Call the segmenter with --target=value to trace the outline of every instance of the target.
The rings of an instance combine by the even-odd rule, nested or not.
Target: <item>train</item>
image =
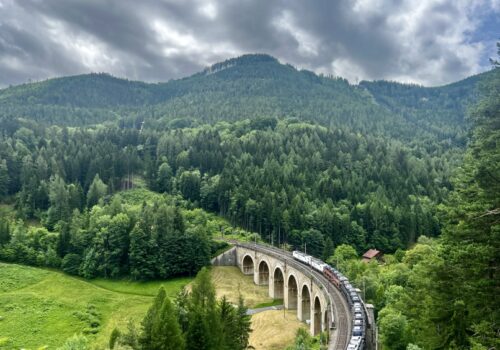
[[[351,335],[347,350],[361,350],[365,348],[365,340],[368,317],[359,289],[354,288],[347,278],[339,271],[321,260],[299,251],[292,251],[293,258],[321,273],[324,277],[338,289],[340,290],[348,302],[351,309],[353,323]]]

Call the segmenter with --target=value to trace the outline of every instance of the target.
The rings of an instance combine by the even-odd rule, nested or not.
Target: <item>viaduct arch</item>
[[[235,263],[244,275],[253,275],[254,284],[268,286],[269,296],[274,299],[283,299],[284,307],[290,310],[296,310],[298,320],[309,323],[311,334],[316,335],[321,332],[328,331],[334,327],[334,306],[328,290],[324,284],[315,277],[314,271],[298,262],[290,256],[284,256],[272,248],[259,245],[245,244],[236,244],[235,249]]]

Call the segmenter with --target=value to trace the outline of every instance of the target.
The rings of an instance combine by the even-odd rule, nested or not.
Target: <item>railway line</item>
[[[299,262],[293,258],[292,253],[280,249],[259,244],[232,242],[233,244],[265,253],[278,259],[284,260],[286,264],[300,271],[314,280],[316,284],[325,289],[328,293],[330,301],[332,317],[334,324],[334,329],[330,331],[330,338],[328,346],[328,350],[346,350],[349,343],[352,329],[352,314],[349,306],[341,292],[320,273]]]

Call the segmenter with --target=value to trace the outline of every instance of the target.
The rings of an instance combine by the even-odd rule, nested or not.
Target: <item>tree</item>
[[[334,251],[334,247],[333,242],[330,237],[325,238],[325,242],[322,257],[323,261],[327,261],[329,257],[330,257],[333,255]]]
[[[0,159],[0,198],[4,197],[8,192],[9,186],[9,175],[6,160],[4,159]]]
[[[353,259],[357,259],[358,256],[356,251],[352,246],[345,244],[341,244],[335,248],[334,254],[328,259],[328,263],[332,264],[338,268],[340,268],[339,265],[344,267],[346,262]]]
[[[97,204],[99,200],[107,194],[107,185],[100,179],[99,174],[96,174],[91,184],[87,193],[87,206],[90,208],[96,204]]]
[[[407,343],[407,321],[406,317],[395,311],[389,308],[385,308],[381,313],[379,319],[378,325],[380,329],[382,336],[384,345],[391,349],[398,350],[402,350],[406,349]]]
[[[63,271],[69,274],[74,275],[78,275],[80,267],[81,261],[82,260],[80,255],[72,253],[70,253],[65,255],[62,261],[61,267]]]
[[[209,270],[206,268],[202,268],[193,282],[190,305],[190,313],[189,326],[186,335],[186,349],[192,350],[197,349],[202,349],[217,350],[221,348],[223,340],[220,321],[220,317],[217,311],[215,288],[211,279]]]
[[[158,322],[159,316],[162,311],[164,301],[166,297],[165,287],[161,286],[157,294],[153,303],[147,312],[141,324],[143,329],[139,338],[139,343],[142,349],[158,349],[154,346],[157,342],[157,333],[155,332],[159,326]]]
[[[148,350],[183,350],[185,346],[184,339],[182,335],[178,321],[176,317],[174,309],[170,300],[167,295],[164,299],[162,307],[157,315],[151,331],[152,335],[151,347],[147,347]]]
[[[500,68],[495,68],[490,78],[483,87],[483,98],[473,111],[471,117],[474,123],[471,141],[458,176],[454,179],[455,189],[450,195],[447,205],[443,207],[443,213],[446,221],[442,236],[443,240],[442,256],[444,263],[438,271],[435,282],[438,301],[444,301],[453,307],[434,310],[434,318],[443,321],[442,341],[447,346],[467,347],[474,342],[488,348],[498,346],[498,341],[491,337],[486,336],[481,339],[474,336],[472,330],[480,325],[488,324],[492,333],[498,330],[498,322],[500,315],[497,303],[500,276],[498,275],[500,256],[500,155],[498,148],[500,140]]]
[[[47,227],[52,230],[59,221],[68,221],[71,213],[69,205],[69,193],[66,185],[64,179],[57,175],[51,179],[49,187],[49,194],[50,206],[47,217]]]
[[[236,349],[240,350],[244,350],[248,348],[249,342],[249,336],[251,331],[251,317],[247,313],[247,307],[245,306],[243,297],[240,294],[238,302],[238,306],[236,310]]]
[[[179,189],[183,196],[187,199],[194,201],[198,201],[200,198],[200,192],[201,178],[200,173],[197,169],[196,171],[185,171],[181,173],[179,180]]]
[[[158,169],[157,182],[158,191],[161,192],[170,192],[172,188],[172,185],[173,173],[171,168],[167,162],[163,162]]]
[[[10,229],[10,225],[8,220],[4,218],[2,218],[2,220],[0,222],[0,247],[10,242],[11,236]]]

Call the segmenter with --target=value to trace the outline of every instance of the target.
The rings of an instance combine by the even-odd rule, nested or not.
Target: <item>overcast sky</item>
[[[495,42],[500,38],[500,0],[223,0],[205,1],[195,0],[163,1],[141,0],[0,0],[0,86],[59,76],[93,72],[105,72],[135,80],[164,81],[193,74],[214,63],[246,53],[266,53],[297,67],[348,78],[352,82],[365,79],[385,79],[432,85],[447,83],[489,69],[488,59],[496,54]]]

